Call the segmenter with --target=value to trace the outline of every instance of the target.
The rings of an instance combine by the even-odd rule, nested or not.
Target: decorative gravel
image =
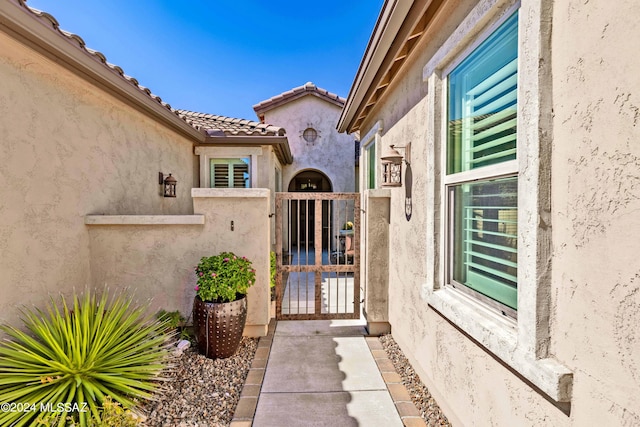
[[[168,380],[157,394],[157,400],[146,404],[143,408],[143,425],[150,427],[212,427],[229,426],[240,397],[241,392],[257,348],[258,339],[244,337],[235,356],[224,359],[209,359],[197,353],[193,345],[174,361],[175,366],[167,374]]]
[[[379,339],[388,357],[392,362],[397,373],[402,377],[402,381],[414,404],[420,413],[427,426],[449,426],[451,425],[440,409],[437,403],[433,398],[427,388],[422,382],[405,356],[391,335],[383,335]]]
[[[226,427],[230,424],[258,345],[258,339],[244,337],[235,356],[225,359],[209,359],[199,354],[193,346],[175,359],[173,368],[166,373],[167,380],[156,394],[156,400],[146,404],[142,409],[143,427]],[[382,345],[420,414],[428,426],[447,426],[451,425],[391,335],[384,335],[379,338]]]

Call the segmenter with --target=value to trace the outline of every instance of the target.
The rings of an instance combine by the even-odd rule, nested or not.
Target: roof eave
[[[351,133],[359,130],[360,126],[407,61],[414,48],[422,38],[442,7],[447,0],[386,0],[379,16],[355,77],[337,126],[338,131]]]
[[[15,39],[54,61],[93,85],[105,91],[194,142],[201,142],[204,138],[203,133],[192,127],[173,112],[170,105],[151,94],[149,90],[138,85],[135,79],[125,77],[119,67],[110,68],[103,54],[86,51],[80,37],[66,37],[47,25],[46,18],[37,16],[21,0],[10,0],[0,4],[0,31],[4,31]]]
[[[345,99],[335,94],[318,87],[314,84],[309,82],[304,85],[290,90],[254,105],[253,108],[258,118],[266,112],[276,108],[308,95],[317,97],[323,100],[342,108],[344,107]]]
[[[230,146],[235,147],[242,146],[246,147],[265,146],[273,146],[276,155],[281,164],[288,165],[293,163],[293,157],[291,153],[287,136],[226,136],[205,136],[203,143],[197,145],[200,146],[209,146],[213,145],[222,146]]]
[[[337,126],[339,132],[353,132],[352,125],[356,118],[357,107],[361,102],[374,77],[393,41],[393,35],[399,28],[413,0],[400,2],[399,0],[385,0],[357,71]]]

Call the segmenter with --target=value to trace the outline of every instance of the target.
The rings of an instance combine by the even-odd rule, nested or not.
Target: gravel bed
[[[157,393],[157,400],[147,403],[142,409],[145,427],[218,427],[230,425],[236,407],[239,401],[241,392],[257,348],[258,339],[244,337],[235,356],[224,359],[209,359],[197,353],[193,345],[174,361],[174,366],[167,374],[168,380]]]
[[[392,362],[397,373],[402,377],[402,381],[414,404],[420,413],[427,426],[449,426],[451,425],[426,387],[422,382],[405,356],[391,335],[383,335],[379,339],[388,357]]]

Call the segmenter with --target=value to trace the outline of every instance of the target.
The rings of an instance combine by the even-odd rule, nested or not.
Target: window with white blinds
[[[462,284],[513,309],[517,309],[517,178],[510,178],[457,185],[450,188],[453,211],[452,219],[453,239],[452,275],[455,282]]]
[[[452,174],[516,159],[517,55],[517,14],[512,17],[449,74],[449,128],[448,151],[448,173]]]
[[[516,159],[517,153],[517,131],[518,16],[517,11],[448,74],[448,102],[447,175],[448,225],[449,231],[448,270],[449,284],[472,293],[493,304],[497,303],[504,313],[516,316],[517,304],[517,199],[518,175]]]
[[[210,160],[210,182],[212,188],[250,188],[249,158],[216,158]]]

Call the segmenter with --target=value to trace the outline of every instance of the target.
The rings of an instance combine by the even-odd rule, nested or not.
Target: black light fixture
[[[402,185],[402,166],[403,160],[408,165],[410,164],[408,160],[403,158],[403,157],[396,149],[405,149],[408,157],[410,146],[410,142],[406,147],[397,147],[394,145],[390,145],[388,149],[381,158],[382,174],[383,179],[382,186],[387,187],[398,187]]]
[[[164,197],[176,197],[176,188],[177,180],[170,174],[164,179],[164,175],[161,171],[159,174],[159,184],[163,186],[163,193]]]

